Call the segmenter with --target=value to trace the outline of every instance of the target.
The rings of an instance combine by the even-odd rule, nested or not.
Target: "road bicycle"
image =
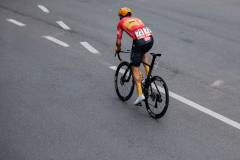
[[[154,66],[156,58],[161,56],[163,54],[157,53],[159,54],[151,53],[149,54],[152,55],[152,60],[150,65],[142,61],[142,63],[149,66],[150,67],[149,72],[145,79],[142,82],[142,87],[145,98],[144,102],[145,102],[146,109],[148,113],[152,118],[157,119],[158,119],[164,116],[168,108],[169,102],[169,94],[167,85],[163,79],[159,76],[153,76],[152,73]],[[129,49],[125,51],[120,51],[118,55],[118,59],[121,61],[116,70],[114,84],[115,82],[115,89],[118,96],[122,101],[126,101],[130,99],[133,93],[135,84],[132,74],[132,64],[126,61],[122,61],[121,56],[120,58],[120,53],[131,53]]]

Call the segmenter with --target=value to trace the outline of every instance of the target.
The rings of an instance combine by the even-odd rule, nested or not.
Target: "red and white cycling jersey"
[[[150,39],[150,37],[152,34],[151,30],[147,27],[145,25],[139,18],[129,17],[125,17],[120,20],[117,27],[117,37],[120,41],[122,38],[123,31],[124,31],[134,40],[145,39],[146,41]]]

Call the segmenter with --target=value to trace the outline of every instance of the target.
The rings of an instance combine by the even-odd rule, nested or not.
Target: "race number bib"
[[[143,29],[144,33],[148,36],[151,35],[152,32],[151,31],[148,27],[144,27]]]
[[[138,40],[139,39],[140,39],[148,37],[152,34],[151,30],[147,27],[144,27],[144,28],[136,30],[135,33],[135,34]]]
[[[145,33],[144,33],[143,29],[137,29],[139,30],[135,31],[135,36],[136,34],[137,39],[140,39],[145,37]]]

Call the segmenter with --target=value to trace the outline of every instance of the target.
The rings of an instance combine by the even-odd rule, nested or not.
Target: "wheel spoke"
[[[164,81],[159,77],[153,77],[150,82],[150,84],[148,88],[148,95],[149,95],[146,102],[146,106],[148,111],[151,116],[154,115],[155,117],[153,118],[158,118],[164,115],[168,106],[168,91]]]
[[[131,96],[133,92],[134,86],[134,84],[132,80],[131,70],[129,68],[129,63],[127,62],[123,62],[121,63],[120,63],[116,71],[115,78],[115,84],[117,95],[118,95],[120,99],[124,101],[129,99]]]

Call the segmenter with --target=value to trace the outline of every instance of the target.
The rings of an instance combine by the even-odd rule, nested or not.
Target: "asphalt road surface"
[[[0,160],[155,160],[240,160],[240,42],[240,0],[135,0],[129,1],[99,0],[0,0]],[[108,67],[118,65],[118,61],[113,55],[116,22],[118,22],[117,11],[122,6],[133,7],[134,15],[140,17],[153,30],[155,41],[153,52],[163,51],[164,55],[160,60],[154,73],[161,75],[166,80],[171,92],[169,108],[166,115],[161,119],[156,121],[149,117],[144,107],[136,107],[132,105],[135,97],[123,104],[118,98],[115,92],[113,83],[114,71]],[[123,48],[129,48],[132,44],[125,34]]]

